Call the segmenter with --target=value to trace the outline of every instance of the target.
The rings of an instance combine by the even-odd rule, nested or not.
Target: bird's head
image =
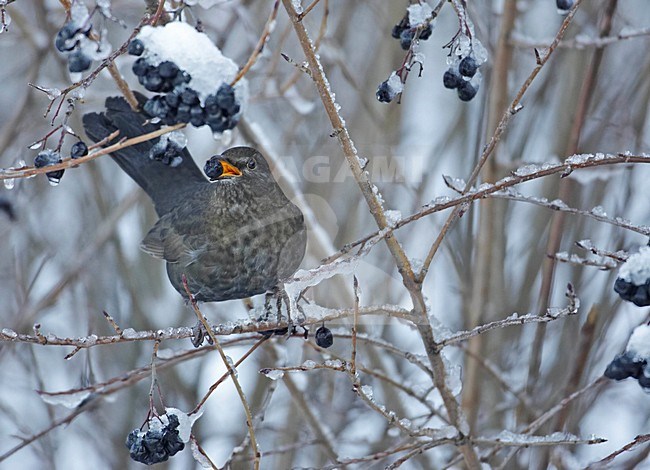
[[[229,180],[229,183],[237,185],[245,185],[252,189],[257,193],[264,193],[273,190],[277,185],[269,166],[262,154],[253,148],[247,147],[233,147],[223,152],[222,154],[213,156],[207,161],[204,167],[205,173],[211,181],[220,181]]]

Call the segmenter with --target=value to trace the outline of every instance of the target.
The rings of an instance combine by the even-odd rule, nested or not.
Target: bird
[[[112,152],[112,158],[151,198],[159,218],[141,242],[141,249],[148,254],[165,261],[167,273],[172,285],[187,301],[189,297],[183,285],[185,278],[193,299],[203,302],[217,302],[248,297],[277,290],[280,283],[294,274],[303,260],[306,247],[306,229],[302,211],[288,199],[276,181],[264,156],[256,149],[249,147],[234,147],[210,158],[206,167],[212,171],[210,180],[200,171],[186,147],[179,151],[179,157],[171,163],[150,158],[151,149],[159,142],[158,138]],[[133,110],[123,97],[108,97],[103,112],[83,115],[83,126],[88,137],[95,142],[101,141],[117,130],[119,139],[136,137],[159,129],[143,112]],[[145,98],[138,94],[140,105]]]

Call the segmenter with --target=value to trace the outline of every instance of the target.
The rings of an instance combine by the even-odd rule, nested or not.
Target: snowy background
[[[448,387],[464,411],[478,453],[495,468],[580,468],[601,459],[649,431],[650,399],[635,380],[597,381],[610,361],[623,350],[633,329],[648,319],[648,310],[622,301],[613,290],[619,262],[577,247],[576,242],[608,252],[635,253],[648,242],[650,167],[643,164],[615,164],[575,170],[565,179],[558,173],[515,187],[525,197],[557,199],[594,217],[498,197],[473,202],[447,233],[420,289],[437,339],[518,313],[545,314],[547,307],[567,308],[566,285],[571,282],[580,301],[579,313],[551,321],[498,328],[442,349]],[[106,155],[67,171],[56,188],[42,175],[0,187],[0,203],[13,208],[15,220],[0,212],[0,329],[5,328],[0,344],[0,468],[139,468],[124,445],[127,434],[147,420],[151,372],[133,372],[151,363],[154,341],[132,341],[84,348],[66,360],[75,347],[14,342],[12,331],[33,337],[36,322],[42,334],[60,338],[116,335],[101,312],[108,312],[120,327],[143,331],[192,326],[196,318],[167,280],[163,263],[138,250],[139,242],[157,219],[149,199]],[[472,2],[466,13],[487,53],[478,95],[467,104],[442,85],[449,44],[458,31],[463,2],[443,3],[431,37],[417,45],[424,69],[412,68],[399,102],[379,103],[374,92],[407,57],[390,30],[405,15],[408,1],[321,0],[302,20],[314,42],[352,140],[382,198],[389,224],[414,213],[437,197],[458,195],[444,184],[443,174],[467,180],[499,120],[536,64],[534,46],[543,54],[564,21],[553,0]],[[414,308],[388,247],[381,241],[352,266],[360,286],[359,308],[382,307],[358,319],[357,376],[336,368],[351,358],[354,290],[350,268],[307,291],[310,318],[340,309],[342,318],[325,323],[336,335],[331,349],[318,349],[313,339],[273,337],[238,366],[238,378],[255,415],[265,417],[254,425],[263,468],[385,468],[432,439],[418,432],[432,427],[448,438],[457,436],[433,382],[420,331],[409,321],[388,314]],[[629,152],[637,156],[650,149],[650,13],[644,0],[597,0],[581,4],[563,40],[530,86],[481,174],[481,182],[494,182],[529,164],[521,175],[538,172],[547,161],[556,164],[574,154]],[[200,167],[211,156],[239,143],[256,146],[266,155],[286,193],[304,209],[309,229],[308,251],[301,268],[315,268],[342,247],[378,230],[348,166],[313,82],[301,67],[306,58],[282,1],[265,46],[246,78],[249,96],[237,128],[216,141],[208,128],[187,128],[188,146]],[[54,38],[67,19],[63,5],[52,0],[9,1],[2,11],[12,20],[0,37],[0,168],[31,165],[38,151],[27,148],[51,131],[54,109],[44,118],[50,99],[27,83],[63,90],[72,83],[65,58],[54,47]],[[199,1],[183,10],[182,21],[199,26],[224,54],[242,68],[255,48],[273,9],[273,1]],[[199,351],[177,363],[168,358],[193,349],[188,338],[160,343],[157,375],[165,405],[189,412],[226,369],[217,352]],[[232,462],[236,469],[252,465],[244,413],[231,379],[218,386],[192,432],[213,463],[221,467],[243,441]],[[452,209],[423,217],[394,232],[415,269],[422,264]],[[95,12],[92,26],[116,50],[127,40],[150,4],[114,0],[110,5],[117,22]],[[102,109],[104,99],[121,93],[106,69],[91,82],[66,123],[83,138],[81,115]],[[526,438],[501,432],[526,433],[528,425],[578,391],[532,434],[542,436],[562,431],[583,439],[604,438],[607,443],[572,445],[570,435],[553,435],[560,445],[496,448],[494,438],[521,444]],[[458,445],[429,446],[403,463],[402,468],[463,468]],[[209,320],[229,328],[252,315],[241,300],[201,306]],[[253,333],[221,337],[227,354],[237,361],[261,336]],[[647,465],[650,446],[641,444],[615,459],[620,468]],[[133,90],[144,91],[131,71],[134,57],[123,54],[114,63]],[[189,447],[159,467],[178,469],[197,467]],[[35,437],[73,414],[81,398],[93,398],[73,420]],[[305,370],[259,373],[262,368],[301,366]],[[36,391],[62,392],[83,390],[44,400]],[[77,139],[68,135],[63,144],[62,157]],[[605,217],[629,219],[631,230],[622,222],[605,223]],[[67,107],[66,101],[53,123],[60,124]],[[47,142],[56,147],[58,131]],[[30,444],[12,453],[25,438]],[[97,59],[84,77],[102,63]]]

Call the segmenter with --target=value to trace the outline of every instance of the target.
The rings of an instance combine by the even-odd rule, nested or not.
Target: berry
[[[612,362],[607,367],[604,373],[604,376],[611,379],[619,381],[629,377],[638,378],[642,375],[642,371],[646,363],[644,360],[638,361],[633,357],[624,352],[623,354],[616,356]]]
[[[573,7],[574,3],[574,0],[556,0],[556,5],[559,11],[560,10],[565,11],[569,10]]]
[[[169,423],[161,429],[150,429],[145,432],[135,429],[129,433],[125,443],[132,459],[138,462],[150,465],[166,461],[186,446],[180,438],[178,429],[179,421],[176,415],[172,414],[168,416]]]
[[[644,367],[645,370],[639,375],[638,380],[639,385],[645,389],[646,389],[650,388],[650,376],[649,376],[645,374],[650,373],[650,370],[648,370]]]
[[[59,153],[50,149],[45,149],[37,154],[34,160],[34,165],[36,168],[40,168],[57,164],[63,162]],[[55,170],[57,171],[47,172],[46,175],[49,181],[53,184],[58,184],[64,173],[64,170]]]
[[[71,23],[66,23],[61,30],[59,30],[55,39],[55,48],[61,52],[65,52],[70,51],[74,49],[78,43],[78,41],[69,41],[77,34],[77,28]]]
[[[224,117],[220,115],[209,116],[206,120],[206,122],[214,133],[219,133],[230,128],[228,120]]]
[[[129,44],[127,50],[128,54],[136,56],[141,56],[145,49],[144,44],[141,40],[137,39],[133,39]]]
[[[329,329],[324,326],[320,326],[315,333],[315,337],[317,345],[323,348],[329,348],[333,343],[333,337],[332,333]]]
[[[165,61],[160,63],[158,67],[158,72],[161,77],[165,79],[172,79],[179,73],[179,69],[177,65],[170,61]]]
[[[401,19],[399,23],[394,26],[391,32],[391,36],[396,39],[400,39],[401,33],[405,30],[410,28],[410,26],[408,18],[408,14]]]
[[[146,101],[143,107],[143,109],[146,113],[152,117],[164,118],[167,114],[169,110],[169,107],[165,100],[158,95]]]
[[[132,71],[136,76],[141,77],[146,75],[150,67],[146,60],[143,58],[138,58],[134,63],[132,67]]]
[[[464,81],[456,69],[450,68],[444,73],[443,78],[443,84],[445,88],[451,89],[455,89],[460,86],[462,81]]]
[[[233,87],[226,83],[223,83],[219,88],[216,94],[216,102],[219,107],[223,110],[229,111],[234,108],[235,102],[235,98],[234,91]]]
[[[221,111],[218,104],[216,96],[211,94],[206,97],[204,107],[206,111],[209,115],[218,115],[222,112]]]
[[[184,83],[188,83],[191,81],[191,77],[187,72],[183,71],[182,71],[176,75],[171,81],[172,85],[176,87]]]
[[[215,155],[210,158],[205,164],[204,171],[207,177],[212,181],[218,179],[223,173],[223,167],[220,161],[220,155]]]
[[[387,81],[383,81],[379,86],[376,92],[376,97],[380,102],[389,103],[394,99],[395,95],[392,90],[389,86]]]
[[[184,103],[180,103],[177,109],[176,115],[178,122],[189,122],[189,121],[191,117],[190,113],[191,107],[188,105]]]
[[[155,68],[151,68],[147,73],[145,77],[144,86],[148,91],[157,92],[161,90],[163,84],[163,80],[157,72]]]
[[[472,100],[478,91],[478,86],[473,86],[470,82],[462,79],[457,89],[458,96],[460,100],[466,102]]]
[[[403,50],[409,50],[411,46],[413,38],[414,38],[415,34],[415,29],[405,29],[400,35],[400,45]]]
[[[88,154],[88,148],[86,144],[82,141],[79,141],[72,146],[70,151],[71,155],[71,158],[74,159],[82,157]]]
[[[478,65],[475,59],[471,56],[467,56],[461,60],[459,66],[459,70],[460,74],[466,77],[470,78],[475,75],[478,68]]]
[[[197,92],[193,90],[188,88],[188,89],[183,90],[180,96],[181,100],[183,103],[191,106],[199,103],[199,98]]]
[[[71,73],[75,73],[82,72],[89,69],[93,61],[81,51],[73,51],[68,57],[68,69]]]
[[[178,94],[174,93],[169,93],[165,95],[165,99],[166,103],[171,107],[169,108],[176,108],[179,106],[180,102],[180,98]]]
[[[204,111],[200,105],[194,105],[190,110],[190,122],[193,126],[197,127],[201,127],[205,124],[205,120]]]

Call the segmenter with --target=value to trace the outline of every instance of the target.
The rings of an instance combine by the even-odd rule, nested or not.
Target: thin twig
[[[250,437],[254,460],[254,469],[259,470],[260,466],[260,453],[253,427],[253,420],[249,405],[239,382],[236,371],[234,367],[225,353],[207,320],[200,310],[196,301],[188,285],[187,279],[184,274],[182,277],[183,286],[187,294],[193,309],[198,319],[205,329],[215,347],[219,353],[224,364],[228,370],[231,379],[237,391],[246,415],[246,422]]]

